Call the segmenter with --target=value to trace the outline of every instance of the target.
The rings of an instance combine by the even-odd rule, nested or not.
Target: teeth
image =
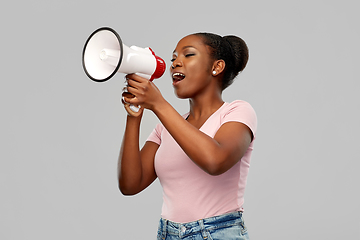
[[[173,77],[184,77],[186,76],[180,73],[175,73],[174,72]]]

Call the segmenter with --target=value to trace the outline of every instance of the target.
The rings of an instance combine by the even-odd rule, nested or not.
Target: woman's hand
[[[126,98],[135,98],[133,97],[135,96],[128,92],[123,92],[122,95],[122,102],[124,105],[124,107],[127,112],[129,116],[135,117],[139,117],[143,112],[143,108],[139,106],[135,106],[126,102],[125,99]],[[136,110],[138,111],[134,111],[134,108],[138,109]]]
[[[146,79],[135,74],[126,75],[127,84],[126,91],[123,95],[123,102],[127,111],[131,115],[136,117],[140,115],[144,108],[151,110],[154,110],[154,107],[162,101],[164,100],[160,92],[156,86],[150,81]],[[140,107],[139,113],[134,113],[130,108],[130,104]]]

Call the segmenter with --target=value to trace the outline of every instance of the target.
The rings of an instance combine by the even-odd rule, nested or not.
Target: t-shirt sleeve
[[[157,124],[156,126],[147,139],[147,141],[151,141],[154,142],[159,145],[161,144],[161,135],[163,128],[164,128],[162,124],[158,123],[160,124]]]
[[[222,120],[222,124],[226,123],[227,122],[240,122],[244,124],[249,127],[253,134],[253,139],[257,138],[256,137],[257,123],[257,117],[255,111],[251,105],[248,102],[244,101],[238,100],[231,103],[227,106],[225,114],[223,116]]]

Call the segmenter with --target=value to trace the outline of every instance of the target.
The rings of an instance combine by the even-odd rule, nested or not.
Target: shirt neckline
[[[227,105],[227,102],[224,102],[217,110],[210,115],[200,127],[199,130],[203,128],[203,127],[209,120],[211,118],[218,112],[226,105]],[[188,112],[185,118],[186,121],[188,117],[189,117],[190,113],[191,112]]]

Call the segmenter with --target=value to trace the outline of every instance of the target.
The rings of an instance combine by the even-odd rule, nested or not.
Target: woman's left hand
[[[155,84],[148,80],[135,74],[126,74],[127,86],[126,91],[134,96],[130,97],[127,95],[123,96],[123,100],[127,103],[132,104],[136,106],[141,106],[141,108],[145,108],[151,110],[153,110],[155,106],[164,100],[159,89],[155,85]]]

